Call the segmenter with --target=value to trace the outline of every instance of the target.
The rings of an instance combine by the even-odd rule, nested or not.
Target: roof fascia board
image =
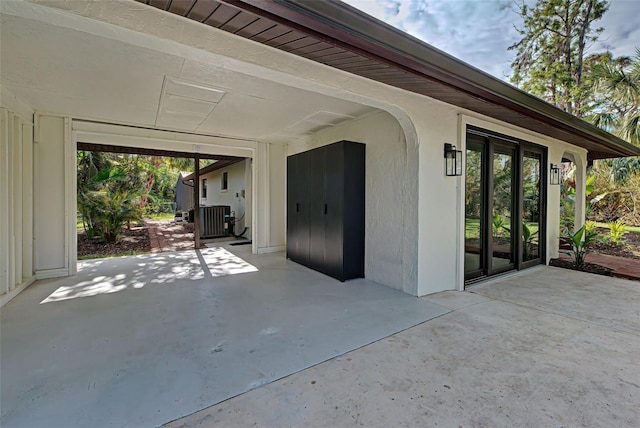
[[[244,158],[240,158],[235,160],[219,161],[206,166],[200,169],[199,175],[201,176],[217,170],[225,168],[235,164],[246,159]],[[184,177],[183,176],[183,180],[194,180],[194,173],[191,173]]]
[[[311,35],[325,42],[351,50],[370,58],[423,76],[464,92],[473,97],[504,106],[519,113],[592,141],[597,140],[600,144],[604,143],[623,156],[640,155],[639,148],[587,122],[463,62],[423,42],[344,3],[334,0],[316,1],[294,0],[222,0],[226,3],[252,12]]]

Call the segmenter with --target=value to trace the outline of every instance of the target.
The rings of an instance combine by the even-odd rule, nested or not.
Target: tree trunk
[[[145,194],[141,198],[140,207],[142,212],[144,213],[148,197],[153,187],[155,180],[155,170],[161,166],[162,158],[158,156],[151,156],[150,162],[152,169],[147,170],[147,175],[145,181]]]
[[[147,171],[147,175],[145,181],[145,194],[141,196],[140,207],[143,213],[146,206],[147,201],[147,197],[151,191],[152,188],[155,181],[155,176],[153,172],[154,171]]]

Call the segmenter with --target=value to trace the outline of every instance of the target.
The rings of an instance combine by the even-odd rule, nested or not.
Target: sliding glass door
[[[522,163],[522,209],[521,213],[522,235],[522,261],[523,265],[539,264],[542,255],[540,250],[541,244],[540,238],[543,233],[543,227],[542,220],[543,216],[542,183],[542,153],[525,150]]]
[[[466,152],[465,195],[465,257],[464,261],[465,271],[465,276],[481,276],[485,270],[486,264],[484,246],[484,238],[486,226],[483,214],[485,210],[485,156],[484,147],[481,142],[468,140]]]
[[[528,143],[487,134],[478,130],[472,129],[467,133],[465,183],[465,280],[469,281],[541,263],[544,208],[542,202],[542,166],[545,152],[543,148]]]
[[[504,144],[491,144],[489,148],[492,153],[492,190],[490,203],[491,207],[491,236],[490,240],[491,246],[491,257],[488,271],[489,275],[513,269],[516,258],[514,240],[515,233],[514,210],[515,201],[514,196],[515,172],[514,163],[515,147]]]

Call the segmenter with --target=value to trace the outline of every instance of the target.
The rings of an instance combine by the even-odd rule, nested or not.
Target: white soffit
[[[325,128],[335,126],[341,123],[354,118],[353,116],[324,111],[319,111],[287,127],[286,128],[284,134],[287,135],[310,134],[317,132]]]
[[[226,91],[221,89],[205,86],[201,84],[190,82],[173,77],[166,76],[164,89],[165,93],[186,98],[214,103],[218,103],[222,98]]]
[[[56,113],[88,120],[235,138],[274,142],[287,142],[301,138],[316,131],[371,112],[375,109],[366,105],[289,85],[286,81],[268,80],[269,70],[252,64],[232,63],[247,68],[247,73],[225,67],[231,59],[146,34],[80,16],[44,5],[0,0],[1,23],[0,84],[34,110]],[[143,8],[129,16],[145,22],[150,12]],[[201,24],[186,22],[186,26],[201,29]],[[102,1],[90,5],[108,5]],[[106,12],[112,6],[104,6]]]
[[[353,116],[326,111],[319,111],[304,119],[305,121],[312,122],[334,126],[342,122],[349,120],[354,119],[354,116]]]
[[[191,131],[196,131],[199,127],[212,112],[225,95],[226,91],[221,89],[207,86],[194,82],[190,82],[173,77],[165,76],[163,87],[155,123],[157,127],[177,128],[184,129]]]

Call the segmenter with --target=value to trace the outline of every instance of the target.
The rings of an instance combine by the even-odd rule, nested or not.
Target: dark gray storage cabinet
[[[287,257],[294,261],[343,281],[350,279],[364,277],[364,270],[365,144],[342,141],[288,157],[287,162]]]

